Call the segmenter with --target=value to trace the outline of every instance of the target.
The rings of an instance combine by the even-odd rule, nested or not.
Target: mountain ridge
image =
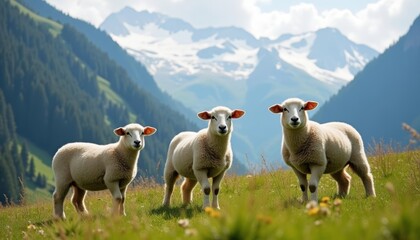
[[[420,101],[420,69],[418,65],[420,61],[420,45],[418,40],[420,39],[420,15],[413,23],[408,32],[376,58],[366,65],[364,69],[356,75],[354,80],[344,87],[336,94],[329,99],[318,111],[315,115],[314,119],[321,122],[332,121],[344,121],[353,125],[361,134],[364,138],[367,145],[373,142],[382,142],[396,146],[405,146],[409,143],[410,135],[402,129],[403,122],[408,124],[418,131],[420,130],[420,113],[410,106],[410,103],[415,103]]]

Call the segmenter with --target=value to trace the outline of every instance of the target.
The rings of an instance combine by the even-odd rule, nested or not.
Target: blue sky
[[[273,39],[285,33],[297,34],[302,32],[315,31],[321,28],[332,27],[339,30],[354,42],[365,44],[381,52],[407,32],[414,19],[420,15],[420,0],[353,0],[343,1],[321,0],[309,0],[303,1],[293,0],[165,0],[60,0],[45,0],[51,4],[71,16],[85,20],[96,26],[100,25],[109,14],[116,12],[127,5],[139,11],[144,10],[162,13],[174,17],[180,18],[188,22],[197,28],[209,27],[234,26],[243,28],[251,33],[256,37],[268,37]]]

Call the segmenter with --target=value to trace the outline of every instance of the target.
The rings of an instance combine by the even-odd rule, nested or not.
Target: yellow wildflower
[[[213,210],[213,208],[209,207],[207,207],[203,210],[208,214],[210,214]]]
[[[270,216],[258,215],[257,218],[257,220],[266,224],[271,224],[272,222],[272,218]]]
[[[308,215],[310,216],[314,216],[318,214],[320,210],[320,208],[318,207],[314,207],[308,210]]]
[[[210,207],[206,207],[204,210],[210,217],[217,218],[221,217],[221,215],[220,211],[219,211],[215,209]]]
[[[328,203],[330,202],[330,198],[326,196],[321,199],[321,203],[329,204]]]
[[[322,202],[318,205],[321,207],[328,208],[329,206],[327,203],[323,202]]]

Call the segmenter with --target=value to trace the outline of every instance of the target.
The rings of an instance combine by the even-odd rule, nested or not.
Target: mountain
[[[131,79],[141,87],[148,89],[148,92],[165,104],[189,117],[195,114],[188,108],[187,108],[178,101],[171,97],[166,93],[161,91],[161,90],[157,85],[154,78],[150,74],[141,62],[137,61],[122,48],[105,32],[99,30],[90,24],[86,22],[71,17],[59,11],[43,0],[19,0],[22,4],[39,15],[53,20],[63,24],[68,24],[86,36],[88,40],[92,42],[95,46],[108,55],[108,57],[125,70]]]
[[[0,1],[0,165],[0,195],[12,202],[19,202],[20,186],[32,187],[31,191],[40,187],[39,183],[51,182],[51,158],[58,148],[68,142],[83,141],[103,144],[117,141],[118,137],[114,135],[113,129],[131,122],[157,127],[158,132],[147,140],[147,146],[141,153],[138,169],[139,176],[153,178],[158,182],[162,180],[163,167],[169,142],[178,132],[198,128],[181,114],[166,105],[150,93],[147,86],[141,86],[132,80],[126,70],[117,64],[91,42],[84,35],[68,24],[62,24],[36,14],[16,1]],[[43,170],[43,175],[38,176]]]
[[[336,29],[328,28],[317,31],[295,35],[284,35],[274,40],[266,39],[256,39],[253,35],[242,29],[236,27],[204,28],[198,29],[181,19],[173,18],[162,14],[145,11],[139,12],[129,7],[125,7],[118,12],[111,14],[99,27],[107,32],[123,47],[138,60],[144,63],[155,78],[161,88],[175,98],[194,110],[199,111],[208,106],[212,106],[222,103],[229,105],[243,104],[246,97],[245,93],[247,88],[246,81],[257,67],[259,63],[258,53],[263,49],[271,50],[276,48],[280,59],[292,65],[299,71],[305,71],[309,77],[317,79],[332,87],[334,92],[351,80],[356,73],[361,70],[366,63],[377,55],[376,51],[364,45],[356,44],[349,40]],[[325,95],[324,100],[329,97]]]
[[[420,130],[420,113],[415,105],[420,101],[420,16],[414,22],[407,33],[398,40],[394,45],[390,47],[383,53],[366,65],[364,69],[356,75],[353,81],[344,87],[321,107],[314,117],[318,121],[322,122],[331,121],[343,121],[352,124],[355,128],[359,130],[365,141],[368,145],[383,141],[389,144],[404,146],[408,145],[410,135],[402,129],[402,123],[406,123],[418,131]]]
[[[145,11],[137,11],[126,6],[118,12],[111,14],[99,27],[104,30],[133,56],[144,64],[155,78],[160,88],[196,112],[218,105],[224,105],[234,108],[244,108],[248,114],[235,125],[236,133],[233,140],[233,144],[236,155],[249,161],[258,163],[261,153],[270,163],[279,158],[280,130],[275,135],[267,137],[266,132],[271,131],[273,126],[278,127],[278,121],[266,110],[270,105],[283,101],[286,97],[295,96],[319,101],[321,104],[334,94],[343,86],[352,80],[354,75],[379,53],[365,45],[353,43],[336,29],[330,28],[299,34],[285,34],[275,39],[257,38],[243,29],[235,27],[205,28],[196,28],[181,19],[173,18],[162,14]],[[257,127],[259,131],[249,131]]]

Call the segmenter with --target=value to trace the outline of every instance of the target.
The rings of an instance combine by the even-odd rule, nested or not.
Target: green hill
[[[151,183],[144,183],[128,189],[126,203],[127,217],[112,217],[109,212],[113,202],[109,192],[89,193],[86,202],[90,215],[86,217],[79,217],[67,198],[65,202],[66,221],[52,221],[52,201],[45,201],[23,206],[11,206],[0,208],[0,231],[4,239],[168,239],[344,239],[417,239],[420,234],[420,189],[420,152],[390,153],[377,151],[375,157],[369,157],[375,181],[377,197],[365,199],[363,186],[360,179],[350,171],[353,178],[350,194],[343,200],[334,199],[336,188],[335,183],[330,176],[323,176],[320,185],[320,196],[330,197],[313,209],[308,209],[297,200],[300,195],[297,179],[291,170],[282,170],[274,172],[264,171],[257,175],[241,176],[227,176],[221,186],[220,201],[221,211],[211,210],[201,211],[202,196],[198,186],[194,191],[194,200],[192,206],[182,207],[178,187],[174,193],[173,204],[169,209],[161,207],[164,189],[162,185]]]

